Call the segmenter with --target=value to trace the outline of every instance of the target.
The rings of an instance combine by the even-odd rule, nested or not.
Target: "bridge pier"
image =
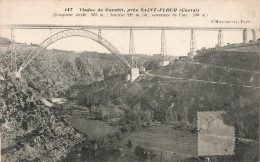
[[[190,47],[190,52],[188,54],[189,57],[192,58],[193,58],[196,53],[196,47],[195,34],[194,30],[191,30],[191,34]]]
[[[218,33],[218,47],[221,47],[223,44],[223,37],[222,30],[219,30]]]
[[[16,50],[15,35],[14,30],[15,29],[11,28],[11,42],[10,46],[11,52],[11,58],[10,62],[11,66],[10,67],[11,71],[17,71],[16,55]]]
[[[161,52],[162,60],[159,61],[159,66],[165,66],[169,65],[168,57],[167,52],[167,48],[166,39],[165,30],[163,29],[161,33]]]
[[[243,42],[244,44],[247,43],[247,29],[244,29],[243,32]]]
[[[253,29],[251,29],[252,33],[252,40],[255,41],[256,41],[256,31]]]
[[[131,65],[132,67],[136,67],[137,66],[135,58],[134,59],[135,50],[134,35],[133,31],[134,30],[130,29],[130,34],[129,49],[129,55],[131,55]]]

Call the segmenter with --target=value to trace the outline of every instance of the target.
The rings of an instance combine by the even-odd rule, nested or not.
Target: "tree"
[[[128,149],[131,149],[133,145],[132,144],[131,140],[129,138],[127,145]]]
[[[146,122],[146,124],[150,125],[152,122],[152,111],[150,110],[145,110],[144,113],[144,122]]]

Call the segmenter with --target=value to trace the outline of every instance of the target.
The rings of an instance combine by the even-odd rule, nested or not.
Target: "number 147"
[[[72,8],[65,8],[65,11],[72,11],[74,9]]]

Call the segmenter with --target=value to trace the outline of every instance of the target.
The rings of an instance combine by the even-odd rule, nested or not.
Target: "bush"
[[[113,161],[119,158],[121,155],[122,154],[120,150],[117,148],[111,147],[113,148],[107,148],[99,150],[97,152],[95,157],[97,161]]]
[[[136,147],[134,152],[137,159],[139,160],[146,161],[148,158],[148,154],[147,150],[141,147],[142,146],[138,146]]]
[[[124,125],[121,129],[122,134],[123,133],[132,131],[131,130],[131,127],[127,125]]]
[[[131,125],[131,131],[133,132],[137,130],[138,130],[138,129],[137,125],[133,125],[135,124]]]
[[[117,132],[119,131],[115,132],[117,139],[120,140],[122,139],[122,135],[121,132]]]
[[[129,138],[127,145],[128,149],[131,149],[133,145],[130,139]]]

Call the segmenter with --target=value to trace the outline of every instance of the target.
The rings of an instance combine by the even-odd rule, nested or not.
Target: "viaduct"
[[[161,30],[161,51],[162,59],[159,63],[159,66],[165,66],[169,64],[167,52],[166,35],[164,30],[187,30],[191,31],[190,46],[190,51],[188,55],[192,58],[196,53],[196,49],[195,32],[200,30],[205,31],[218,31],[218,40],[217,44],[220,48],[223,44],[223,36],[222,31],[241,31],[243,35],[242,43],[248,43],[248,33],[252,31],[252,40],[256,41],[257,34],[259,34],[259,29],[235,28],[218,28],[196,27],[178,27],[156,26],[99,26],[77,25],[59,25],[37,24],[13,24],[9,25],[1,25],[0,28],[7,28],[11,30],[11,69],[16,73],[16,77],[20,78],[22,70],[26,68],[33,59],[41,53],[41,51],[48,47],[50,45],[64,38],[76,36],[80,37],[84,37],[92,40],[98,43],[104,47],[108,50],[120,60],[124,65],[130,69],[130,73],[127,78],[132,83],[139,75],[139,70],[136,64],[134,56],[135,52],[134,33],[135,30]],[[33,50],[18,68],[16,62],[15,38],[14,31],[15,29],[20,29],[31,30],[35,29],[46,30],[58,29],[62,31],[52,34],[44,40],[42,42],[39,46]],[[126,30],[130,31],[129,52],[131,56],[131,61],[126,60],[126,59],[120,52],[117,48],[101,35],[102,30]],[[93,30],[97,30],[97,34],[88,30]]]

